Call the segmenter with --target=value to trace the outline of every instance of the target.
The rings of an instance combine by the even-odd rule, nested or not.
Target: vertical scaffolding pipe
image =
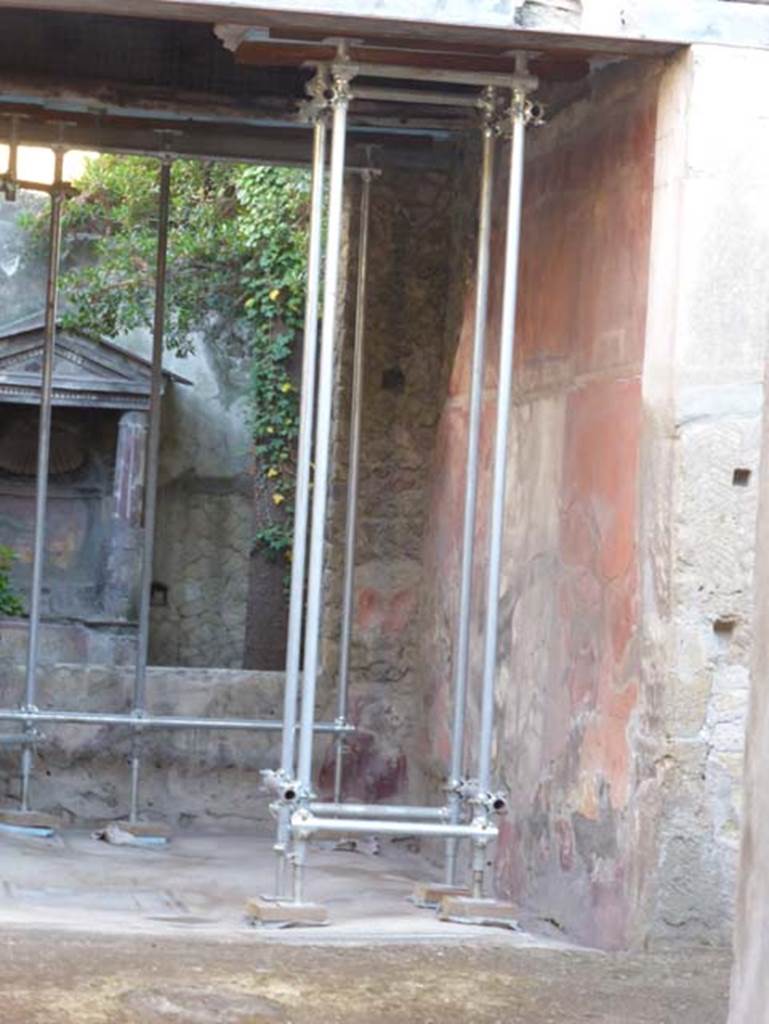
[[[155,292],[149,422],[144,490],[144,531],[140,587],[139,621],[133,695],[133,713],[143,713],[146,709],[146,675],[148,651],[150,608],[157,498],[157,489],[163,379],[163,356],[167,257],[170,201],[171,161],[165,157],[160,163],[157,249],[155,280]],[[140,765],[141,767],[138,732],[132,749],[131,769],[130,822],[136,823],[138,814]]]
[[[64,149],[58,146],[55,151],[55,170],[51,198],[43,357],[38,434],[33,559],[31,586],[25,694],[25,708],[34,708],[36,699],[43,570],[45,557],[45,539],[53,392],[53,379],[56,339],[56,328],[64,198],[63,169]],[[21,811],[29,811],[29,788],[32,765],[31,737],[29,742],[23,746],[21,762]],[[27,727],[24,733],[31,733]]]
[[[346,502],[345,544],[338,694],[338,719],[342,722],[346,721],[348,702],[350,649],[353,613],[355,554],[357,534],[357,506],[361,435],[361,417],[363,378],[369,224],[372,172],[364,169],[362,176],[359,221],[359,236],[351,409],[350,422],[349,461]],[[334,803],[341,800],[344,742],[344,735],[338,734],[335,744]]]
[[[482,154],[476,273],[476,292],[467,448],[465,494],[458,618],[454,657],[452,745],[448,784],[448,803],[451,823],[457,824],[461,809],[460,787],[464,771],[464,742],[470,639],[470,624],[479,465],[479,448],[484,379],[489,285],[491,223],[496,127],[494,122],[495,108],[495,90],[489,87],[483,98],[485,113],[482,131]],[[446,840],[446,883],[455,884],[458,838],[451,837]]]
[[[297,455],[295,515],[293,533],[286,671],[281,758],[281,769],[289,778],[294,775],[295,732],[301,658],[304,587],[306,575],[307,531],[309,516],[313,423],[314,419],[321,264],[324,170],[326,143],[326,123],[322,114],[316,119],[313,136],[313,161],[303,351],[300,410],[300,424]]]
[[[304,590],[306,575],[307,535],[310,501],[310,486],[316,379],[318,322],[321,273],[321,248],[323,224],[324,177],[326,144],[325,113],[321,110],[316,114],[313,131],[311,202],[309,233],[300,406],[300,421],[297,454],[295,511],[293,531],[289,611],[280,770],[285,779],[293,779],[295,774],[296,723],[301,657]],[[278,813],[276,851],[278,855],[276,895],[282,894],[284,857],[290,832],[290,809],[282,806]]]
[[[490,789],[498,642],[499,608],[505,506],[508,439],[512,394],[523,183],[525,131],[528,115],[526,89],[515,83],[513,87],[510,114],[512,133],[511,144],[502,311],[500,335],[496,428],[493,453],[493,481],[489,520],[489,543],[482,684],[481,719],[478,759],[478,779],[480,795],[487,794]],[[486,843],[476,841],[474,845],[473,868],[473,894],[478,897],[482,894]]]
[[[337,64],[332,67],[333,91],[331,102],[333,113],[326,254],[315,445],[315,468],[310,539],[307,605],[304,638],[304,660],[297,776],[302,795],[305,799],[311,792],[314,716],[319,655],[324,551],[330,452],[334,360],[340,271],[347,116],[350,99],[349,84],[352,68]],[[294,901],[301,902],[303,869],[307,841],[298,839],[294,853]]]

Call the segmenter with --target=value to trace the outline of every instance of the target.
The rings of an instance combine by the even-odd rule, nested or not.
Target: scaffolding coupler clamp
[[[30,718],[23,721],[23,730],[19,735],[19,742],[24,746],[32,746],[45,739],[43,733],[39,731],[34,723],[34,719]],[[37,713],[39,709],[33,704],[26,704],[21,707],[22,713],[29,713],[33,715]]]
[[[460,799],[475,807],[480,814],[487,816],[494,814],[501,814],[507,812],[507,795],[503,790],[493,791],[482,791],[477,780],[472,778],[449,782],[448,787],[449,791],[458,795]]]
[[[313,815],[307,806],[300,806],[295,810],[291,816],[290,824],[292,833],[297,839],[308,840],[314,831],[310,824],[313,820]]]
[[[461,800],[467,799],[470,794],[467,787],[472,784],[463,778],[448,778],[443,787],[443,791],[450,795],[456,796]]]
[[[8,143],[8,163],[6,172],[0,175],[0,190],[4,195],[6,201],[15,202],[18,195],[18,178],[17,174],[19,145],[18,138],[18,121],[23,115],[15,114],[10,117],[10,131]]]
[[[501,135],[503,131],[501,120],[503,113],[498,92],[495,86],[490,85],[483,88],[476,101],[476,106],[480,116],[480,125],[484,134],[493,137]]]
[[[471,821],[471,825],[477,830],[472,840],[473,844],[476,848],[485,848],[490,842],[498,837],[498,827],[489,820],[489,816],[479,810]]]
[[[533,99],[521,92],[515,92],[511,106],[507,110],[502,112],[498,125],[498,133],[503,139],[508,139],[512,136],[511,117],[520,114],[526,127],[539,127],[546,124],[546,107],[539,100]]]
[[[319,63],[316,68],[316,73],[304,87],[308,98],[300,102],[298,106],[298,119],[304,123],[313,123],[324,114],[328,106],[329,96],[329,84],[327,66]]]
[[[311,799],[311,794],[306,794],[301,784],[282,769],[277,770],[265,769],[260,772],[262,779],[262,789],[276,798],[274,806],[278,809],[282,806],[293,806],[303,801]]]
[[[342,743],[344,743],[346,736],[354,731],[354,727],[351,726],[343,715],[340,715],[335,718],[333,723],[335,728],[334,730],[338,740]]]
[[[476,807],[483,809],[484,813],[488,815],[494,814],[497,815],[506,813],[508,805],[507,802],[507,794],[500,790],[493,792],[479,792],[471,801]]]

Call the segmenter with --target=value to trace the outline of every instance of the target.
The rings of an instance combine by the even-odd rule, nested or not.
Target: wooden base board
[[[467,887],[443,883],[423,882],[415,885],[411,898],[412,902],[417,906],[432,909],[437,908],[445,897],[470,897],[470,891]]]
[[[456,896],[445,896],[440,902],[438,910],[438,916],[440,920],[462,921],[478,924],[503,924],[510,927],[516,927],[520,910],[515,904],[491,899],[474,899],[470,897]]]
[[[298,903],[267,900],[260,898],[251,898],[246,905],[246,916],[255,924],[279,927],[303,926],[321,926],[328,923],[328,911],[324,905],[312,903]]]
[[[60,817],[47,813],[34,811],[0,810],[0,823],[17,828],[26,828],[36,830],[57,830],[62,827],[63,821]]]

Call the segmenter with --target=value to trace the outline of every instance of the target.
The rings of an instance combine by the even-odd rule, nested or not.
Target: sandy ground
[[[271,931],[251,928],[242,915],[247,897],[271,890],[274,865],[269,839],[225,836],[180,836],[164,851],[113,847],[80,834],[66,834],[50,841],[0,837],[0,1024],[359,1024],[699,1024],[724,1024],[730,959],[727,952],[677,949],[665,955],[611,956],[577,949],[560,936],[446,923],[406,901],[414,882],[435,873],[419,856],[389,846],[377,857],[325,849],[313,850],[308,893],[328,906],[332,924],[322,929]]]
[[[0,987],[4,1024],[351,1024],[525,1024],[724,1024],[729,960],[724,954],[695,952],[634,957],[523,949],[491,942],[443,947],[423,944],[375,946],[315,946],[153,938],[85,937],[70,933],[6,932],[1,939]]]

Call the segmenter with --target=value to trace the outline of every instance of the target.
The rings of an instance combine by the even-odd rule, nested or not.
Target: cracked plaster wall
[[[529,133],[513,422],[511,427],[497,702],[495,771],[512,798],[494,860],[497,888],[586,941],[607,947],[650,941],[728,942],[732,918],[747,693],[763,365],[767,335],[765,190],[755,152],[767,134],[760,100],[747,103],[724,132],[718,104],[728,102],[720,84],[736,74],[747,92],[767,59],[761,52],[699,47],[673,61],[662,73],[611,68],[595,78],[591,97],[558,114],[539,134]],[[468,288],[465,317],[437,437],[420,604],[428,758],[423,761],[425,792],[441,783],[449,750],[451,647],[456,612],[473,297]],[[492,329],[482,435],[482,473],[474,587],[481,603],[497,342]],[[469,741],[476,736],[483,614],[475,608]],[[492,264],[491,325],[498,320],[502,235],[497,223]]]
[[[496,890],[553,919],[585,941],[621,946],[626,936],[635,766],[630,734],[640,687],[638,520],[641,395],[656,97],[655,77],[637,72],[602,75],[589,97],[557,115],[546,128],[528,133],[514,403],[510,435],[494,762],[497,779],[509,792],[510,812],[502,822],[495,864]],[[470,288],[435,453],[430,523],[425,551],[422,648],[433,784],[440,780],[449,751],[451,666],[458,583],[474,294]],[[475,562],[467,755],[469,775],[475,774],[484,616],[482,607],[496,394],[496,371],[504,254],[505,173],[499,172],[494,213],[488,352],[481,435],[481,474]]]

